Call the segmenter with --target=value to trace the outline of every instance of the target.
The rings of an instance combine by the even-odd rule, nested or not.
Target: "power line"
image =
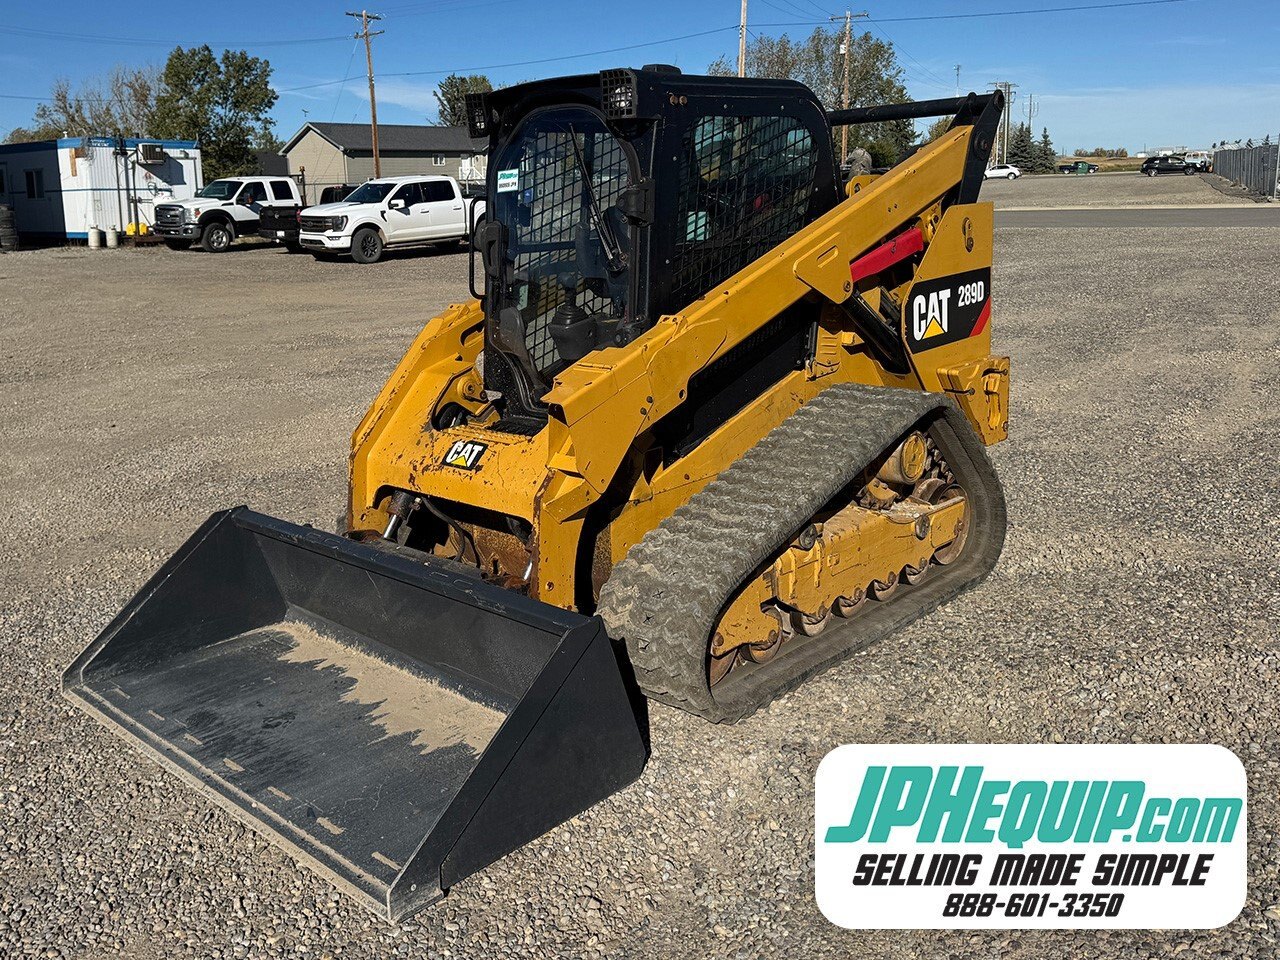
[[[384,77],[435,76],[455,73],[467,73],[516,67],[531,66],[599,56],[708,36],[715,34],[739,30],[739,25],[735,24],[689,34],[583,53],[515,62],[450,68],[427,71],[418,71],[391,73],[383,73]],[[287,93],[333,85],[343,81],[331,80],[297,87],[280,89],[277,93]]]
[[[814,0],[803,0],[821,16],[830,16],[830,11],[824,9]]]
[[[340,104],[341,98],[345,90],[345,84],[351,77],[351,69],[359,42],[359,37],[354,39],[344,77],[334,101],[330,122],[333,122],[336,118],[336,113]]]
[[[74,42],[99,43],[117,45],[141,45],[184,46],[188,41],[134,37],[121,37],[51,31],[20,27],[0,26],[0,33],[35,39],[47,39]],[[228,47],[290,46],[331,42],[348,39],[344,36],[266,40],[200,41],[202,45]]]
[[[946,88],[951,85],[939,77],[929,68],[911,54],[881,28],[875,19],[867,18],[874,28],[893,48],[918,66],[930,80],[932,84],[942,88]]]
[[[442,76],[454,73],[465,73],[537,65],[600,56],[709,36],[730,31],[737,31],[740,27],[736,24],[687,34],[569,55],[513,62],[441,69],[429,71],[416,71],[392,73],[384,73],[383,77]],[[291,93],[347,83],[348,77],[277,89],[276,93]],[[0,94],[0,98],[42,102],[49,102],[54,98],[25,95]],[[337,39],[350,39],[349,34]],[[84,100],[92,100],[96,98],[80,98]]]
[[[739,29],[739,24],[734,24],[688,34],[583,53],[530,60],[437,70],[394,73],[383,76],[433,76],[538,65],[587,58],[704,37]],[[1046,14],[1165,5],[1190,2],[1192,0],[1125,0],[1116,2],[1017,10],[1008,10],[906,17],[877,18],[878,24]],[[337,37],[227,43],[222,41],[215,45],[242,46],[257,46],[279,44],[317,43],[348,39],[346,35]],[[139,38],[113,38],[84,36],[80,39],[114,43],[141,43],[182,45],[177,41],[150,40]],[[277,93],[290,93],[346,83],[347,77],[281,89]],[[756,23],[756,28],[796,26],[826,26],[826,20]],[[47,102],[54,98],[4,94],[0,94],[0,98]],[[26,28],[0,27],[0,31],[13,33]],[[57,36],[50,32],[28,31],[31,35]]]
[[[809,11],[800,8],[789,0],[782,0],[786,5],[785,7],[769,0],[761,0],[762,3],[784,14],[806,17],[814,15]]]
[[[885,18],[880,22],[911,22],[941,20],[970,19],[976,18],[1033,15],[1067,12],[1085,11],[1159,5],[1190,2],[1192,0],[1124,0],[1124,2],[1114,2],[1029,9],[952,14],[944,14],[924,16]]]
[[[1151,6],[1159,6],[1191,2],[1196,0],[1122,0],[1122,2],[1111,2],[1039,8],[1029,8],[1009,10],[996,10],[965,13],[876,18],[879,23],[895,23],[918,22],[1050,14]],[[821,21],[802,21],[756,24],[761,27],[820,25]]]

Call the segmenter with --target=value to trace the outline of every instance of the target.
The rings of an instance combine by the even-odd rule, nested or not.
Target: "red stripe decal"
[[[992,305],[992,303],[989,297],[982,309],[980,315],[970,336],[979,336],[985,329],[990,317]]]
[[[924,246],[923,236],[919,228],[912,228],[857,259],[850,266],[851,279],[856,283],[875,275],[922,250]]]

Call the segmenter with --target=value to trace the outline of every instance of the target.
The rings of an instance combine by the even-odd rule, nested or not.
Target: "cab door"
[[[430,218],[429,239],[439,239],[465,236],[465,206],[452,181],[446,180],[432,180],[422,183],[423,192]]]
[[[420,183],[415,181],[402,184],[388,200],[387,221],[387,233],[389,241],[396,242],[426,239],[430,221],[427,206],[423,201]]]

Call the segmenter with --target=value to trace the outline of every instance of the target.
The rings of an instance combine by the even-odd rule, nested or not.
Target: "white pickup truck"
[[[288,177],[230,177],[209,182],[190,199],[159,204],[156,209],[153,231],[173,249],[185,248],[197,241],[206,252],[223,252],[240,236],[257,237],[262,210],[278,207],[297,207],[302,201],[296,182]]]
[[[300,214],[300,244],[319,258],[328,255],[349,255],[358,263],[374,263],[380,259],[385,248],[419,244],[456,244],[469,238],[473,205],[480,205],[474,214],[479,217],[485,201],[466,198],[456,180],[445,176],[401,176],[368,180],[341,202],[306,208]]]

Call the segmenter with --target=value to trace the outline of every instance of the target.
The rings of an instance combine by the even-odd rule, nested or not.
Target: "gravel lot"
[[[1157,231],[999,229],[997,238],[995,342],[1015,359],[1011,440],[992,452],[1007,486],[1013,528],[998,571],[979,589],[735,727],[715,727],[660,705],[652,708],[653,758],[639,783],[459,886],[440,904],[399,929],[384,925],[148,762],[58,696],[59,672],[209,512],[241,501],[295,521],[329,525],[344,496],[347,435],[423,320],[465,290],[466,256],[408,254],[370,268],[259,249],[230,253],[40,251],[0,257],[0,353],[6,574],[0,600],[0,957],[224,957],[719,956],[1054,957],[1275,956],[1276,925],[1263,911],[1280,899],[1280,736],[1276,479],[1274,370],[1280,359],[1280,231],[1252,229]],[[1220,742],[1240,755],[1251,777],[1250,898],[1240,918],[1219,932],[854,933],[830,926],[812,904],[812,775],[824,753],[841,742]],[[1052,181],[1055,189],[1193,189],[1197,180],[1094,177]],[[993,188],[990,193],[1040,188],[1033,180]]]
[[[1025,176],[1016,180],[989,180],[984,185],[981,198],[995,202],[997,209],[1024,207],[1089,207],[1169,205],[1194,206],[1225,204],[1248,204],[1253,201],[1243,197],[1226,195],[1213,187],[1204,177],[1167,174],[1152,179],[1131,171],[1086,175],[1055,175]]]

